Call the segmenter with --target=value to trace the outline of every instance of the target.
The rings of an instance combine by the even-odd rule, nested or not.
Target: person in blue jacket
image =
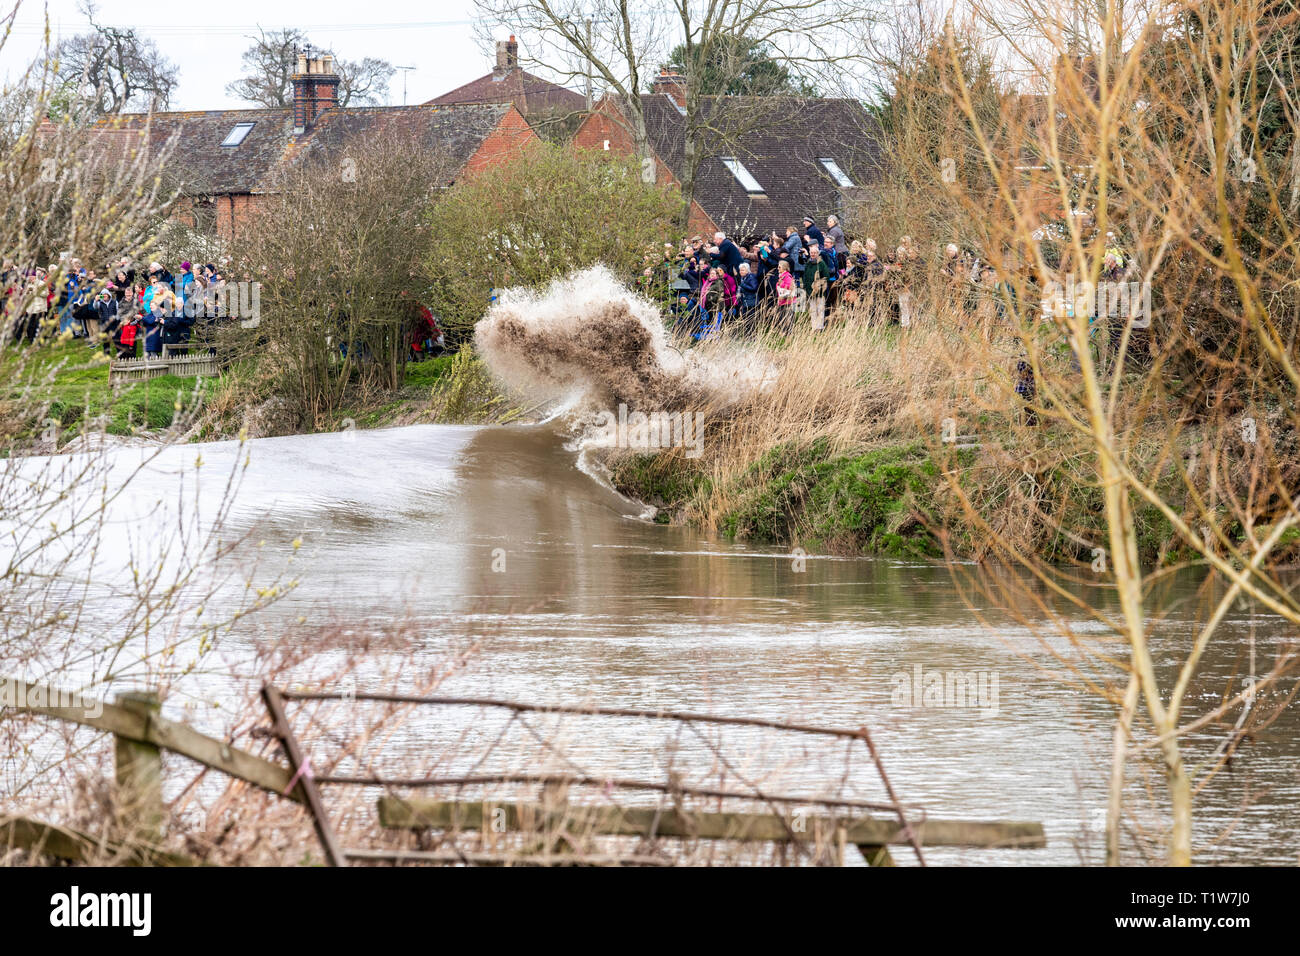
[[[190,262],[185,261],[181,263],[181,274],[174,279],[176,309],[166,317],[163,334],[163,344],[175,346],[189,343],[195,319],[197,302],[191,301],[197,290],[195,279]],[[190,302],[190,307],[186,308],[186,302]]]
[[[738,290],[742,309],[751,310],[756,307],[759,285],[759,278],[751,269],[749,263],[741,261],[738,268],[739,274]]]
[[[144,351],[146,356],[154,356],[161,355],[166,325],[176,297],[158,282],[145,291],[141,320],[145,333]]]
[[[76,332],[73,322],[75,313],[86,304],[85,299],[89,284],[86,278],[86,271],[80,267],[80,259],[72,259],[70,270],[57,299],[57,306],[59,310],[59,322],[58,329],[60,333],[67,331]]]
[[[751,334],[757,326],[755,322],[758,304],[759,284],[759,276],[752,271],[749,263],[742,261],[738,268],[739,281],[738,286],[741,326],[746,334]]]
[[[796,228],[791,226],[787,228],[785,241],[781,248],[779,258],[789,260],[791,272],[798,276],[803,273],[803,263],[801,255],[802,241]]]

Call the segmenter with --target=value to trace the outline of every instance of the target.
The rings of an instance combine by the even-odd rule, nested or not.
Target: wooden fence
[[[220,372],[217,356],[205,350],[189,354],[166,354],[159,356],[146,355],[138,358],[116,359],[110,363],[109,383],[142,381],[166,375],[217,377]]]
[[[23,817],[0,818],[0,848],[14,847],[72,861],[108,860],[126,865],[193,866],[193,859],[160,848],[165,818],[161,753],[164,749],[306,807],[329,865],[376,861],[508,865],[672,865],[668,858],[637,853],[607,853],[586,845],[589,837],[603,836],[832,845],[857,847],[870,865],[893,866],[890,845],[930,846],[986,848],[1038,848],[1047,845],[1040,822],[934,820],[912,808],[905,816],[885,778],[890,803],[708,789],[648,781],[551,775],[505,774],[406,780],[313,775],[309,758],[291,728],[285,701],[322,699],[395,700],[418,704],[494,706],[549,713],[606,714],[666,718],[665,713],[570,706],[553,707],[473,698],[405,698],[395,695],[294,694],[266,684],[261,691],[275,735],[283,743],[288,766],[247,752],[161,716],[157,698],[147,693],[119,693],[115,703],[86,701],[56,689],[10,681],[27,689],[26,701],[76,702],[75,707],[17,703],[18,710],[84,725],[112,734],[118,803],[127,815],[126,838],[114,843],[69,828]],[[524,852],[430,851],[340,847],[320,795],[320,785],[355,785],[384,788],[377,804],[380,827],[391,830],[496,833],[514,831],[538,834],[543,840]],[[568,802],[569,789],[595,786],[606,792],[633,790],[763,802],[773,809],[770,813],[698,812],[650,806],[597,805]],[[544,798],[541,803],[439,800],[399,795],[395,791],[432,786],[514,782],[539,784]],[[829,730],[746,718],[683,715],[693,721],[768,726],[797,732],[860,736],[866,731]],[[884,777],[870,736],[865,738]],[[815,816],[804,812],[809,805],[820,808]],[[887,811],[890,817],[872,816],[869,811]]]

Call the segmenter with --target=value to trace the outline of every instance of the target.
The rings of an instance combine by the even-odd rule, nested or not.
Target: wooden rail
[[[691,812],[651,807],[568,804],[566,793],[575,780],[545,781],[542,803],[479,802],[381,796],[378,801],[379,823],[384,829],[486,830],[511,830],[544,834],[543,842],[520,853],[340,848],[327,819],[307,755],[299,746],[284,711],[283,700],[334,695],[293,695],[267,684],[262,694],[290,761],[289,769],[160,716],[156,699],[147,694],[121,694],[116,703],[89,701],[46,686],[10,681],[25,688],[16,708],[98,729],[115,735],[116,780],[129,825],[129,838],[116,844],[66,827],[20,817],[0,820],[0,849],[8,846],[82,862],[109,859],[131,865],[195,866],[190,858],[158,849],[163,823],[161,750],[172,751],[222,773],[308,807],[330,864],[343,865],[347,860],[505,865],[671,865],[672,861],[654,856],[585,853],[587,836],[612,836],[826,844],[855,845],[871,866],[893,866],[888,846],[911,843],[920,855],[920,846],[992,848],[1038,848],[1047,845],[1041,822],[939,820],[903,814],[897,799],[879,808],[895,811],[889,818],[864,815],[872,805],[846,806],[844,815],[791,813]],[[326,778],[319,782],[384,785],[389,782]],[[749,718],[691,717],[729,723],[761,723]],[[497,705],[526,709],[530,706],[493,701]],[[842,733],[814,728],[808,732]],[[854,738],[863,732],[841,732]]]
[[[304,802],[298,787],[286,795],[293,773],[281,765],[234,747],[225,742],[202,734],[185,725],[168,720],[153,710],[103,702],[85,700],[78,706],[62,707],[19,705],[19,709],[70,721],[114,734],[118,738],[175,752],[211,768],[297,802]],[[55,689],[33,685],[25,685],[32,699],[67,700],[71,695]],[[102,711],[93,717],[88,710]]]
[[[0,850],[14,848],[75,862],[96,863],[109,860],[115,865],[135,867],[141,866],[186,867],[200,865],[190,857],[137,843],[127,844],[95,837],[73,828],[23,817],[0,819]]]
[[[506,829],[527,831],[563,822],[569,831],[584,835],[656,837],[767,842],[833,840],[842,828],[843,842],[856,845],[871,863],[891,865],[886,846],[911,842],[905,826],[895,819],[848,816],[842,818],[793,814],[786,817],[770,813],[712,812],[688,813],[651,807],[589,806],[566,805],[559,809],[538,804],[445,801],[432,799],[383,796],[377,801],[381,827],[392,829],[484,830],[485,825],[503,824]],[[1047,844],[1041,822],[995,822],[925,819],[910,823],[916,838],[924,846],[1039,849]]]

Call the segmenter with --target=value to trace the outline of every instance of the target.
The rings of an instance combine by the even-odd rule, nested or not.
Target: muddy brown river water
[[[1042,820],[1049,846],[1038,850],[933,851],[931,862],[1026,864],[1098,862],[1113,710],[1107,703],[1052,676],[1050,648],[1023,622],[961,592],[949,568],[916,562],[808,555],[714,538],[644,520],[640,509],[577,467],[575,455],[549,427],[416,427],[251,441],[251,461],[227,526],[262,542],[263,560],[273,564],[301,539],[299,588],[259,618],[260,629],[304,618],[358,628],[399,617],[409,619],[417,653],[436,656],[471,632],[483,639],[471,665],[447,681],[439,692],[545,703],[592,703],[766,717],[872,730],[895,787],[905,800],[946,818]],[[1300,863],[1300,726],[1293,707],[1251,741],[1197,797],[1197,863]],[[1232,612],[1193,689],[1188,718],[1211,706],[1234,678],[1265,670],[1287,634],[1275,618],[1246,607]],[[871,766],[859,755],[848,772],[835,754],[809,755],[797,746],[740,737],[734,751],[757,776],[778,764],[781,787],[816,792],[841,771],[863,778],[858,793],[873,795]],[[631,776],[663,772],[666,744],[639,725],[592,722],[573,734],[586,768]],[[1179,662],[1196,624],[1196,580],[1185,577],[1163,589],[1152,634],[1163,669]],[[163,496],[179,465],[200,452],[218,474],[240,453],[233,442],[168,449],[150,471]],[[491,736],[495,724],[474,711],[447,711],[417,744],[436,751],[439,741]],[[1158,767],[1134,763],[1132,796],[1139,822],[1158,828],[1161,814]],[[958,676],[971,690],[966,700],[909,698],[933,674]],[[1103,639],[1101,626],[1053,598],[1047,602],[1083,635]],[[1195,767],[1222,741],[1221,730],[1188,741]],[[670,758],[684,765],[709,754],[682,743]],[[1087,600],[1110,607],[1109,594],[1089,587]],[[1155,803],[1144,795],[1143,767],[1150,769]],[[237,654],[242,631],[235,629],[225,652]],[[202,692],[220,695],[220,684],[209,681]],[[526,741],[513,755],[525,761]]]

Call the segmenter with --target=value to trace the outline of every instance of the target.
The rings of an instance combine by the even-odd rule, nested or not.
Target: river
[[[476,636],[481,643],[467,666],[444,682],[438,693],[694,711],[870,728],[898,795],[939,818],[1041,820],[1049,838],[1045,850],[931,850],[928,861],[944,863],[1063,864],[1099,862],[1113,707],[1062,681],[1051,651],[1073,654],[1061,638],[1036,634],[1046,611],[1024,604],[1021,616],[1002,613],[957,585],[949,567],[891,560],[808,555],[714,538],[644,520],[641,508],[582,471],[562,439],[545,426],[495,427],[415,426],[251,441],[248,468],[226,528],[249,536],[242,550],[270,567],[294,554],[300,587],[224,639],[226,655],[270,629],[304,635],[298,621],[362,630],[404,619],[411,653],[436,657]],[[1197,862],[1296,864],[1300,846],[1300,740],[1295,709],[1288,709],[1197,796]],[[647,733],[645,722],[591,721],[569,735],[585,769],[644,777],[710,757],[699,745],[665,742],[662,726]],[[813,753],[799,744],[741,738],[736,745],[748,773],[787,790],[822,792],[838,773],[853,776],[855,794],[880,795],[864,752],[845,771],[842,749]],[[1265,671],[1278,647],[1282,628],[1268,615],[1245,608],[1233,612],[1194,685],[1189,718],[1217,699],[1233,675]],[[1152,626],[1162,674],[1182,658],[1198,611],[1196,580],[1184,576],[1163,589]],[[453,738],[467,755],[445,765],[463,767],[499,724],[482,711],[446,710],[425,737],[411,742],[431,753]],[[169,447],[151,467],[147,484],[165,502],[175,475],[198,454],[218,476],[242,453],[235,442]],[[968,676],[983,696],[938,707],[899,697],[931,673]],[[1153,803],[1135,763],[1131,800],[1155,842],[1164,798],[1157,765],[1149,764]],[[1038,588],[1043,603],[1086,638],[1103,639],[1102,626]],[[1191,757],[1204,758],[1222,739],[1222,732],[1189,740]],[[1091,604],[1111,607],[1108,593],[1079,584]],[[517,766],[527,762],[527,737],[508,753]],[[979,581],[981,569],[963,566],[957,580]],[[141,452],[127,449],[114,453],[131,462]]]

